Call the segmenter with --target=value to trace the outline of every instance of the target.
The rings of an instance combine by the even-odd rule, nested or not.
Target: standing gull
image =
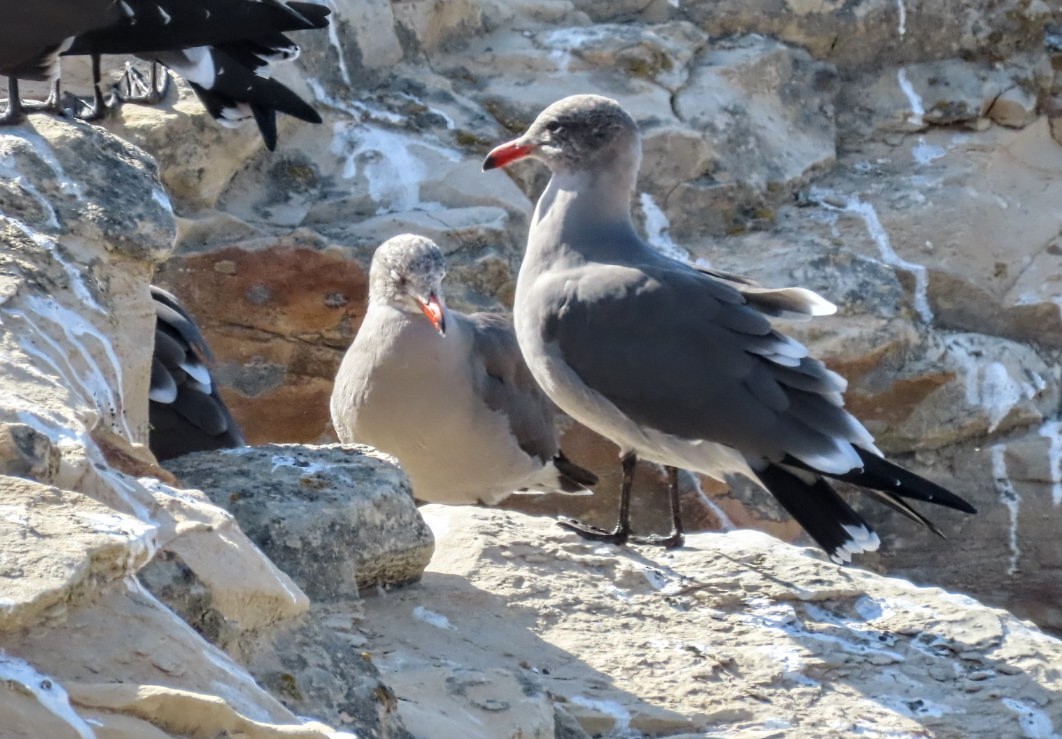
[[[364,442],[396,456],[409,476],[418,500],[451,504],[477,503],[496,504],[516,491],[586,493],[597,477],[569,461],[559,449],[552,403],[541,393],[523,361],[510,323],[500,315],[481,313],[466,315],[446,308],[440,288],[445,269],[441,252],[430,239],[405,234],[388,240],[375,251],[370,270],[368,307],[362,326],[340,365],[331,399],[331,416],[343,443]]]
[[[849,561],[854,553],[875,550],[880,543],[870,526],[836,493],[826,477],[859,485],[879,500],[940,534],[937,528],[903,499],[923,500],[971,513],[976,511],[957,495],[885,460],[864,427],[843,408],[844,379],[807,354],[805,346],[773,329],[769,316],[828,314],[834,307],[810,291],[799,288],[769,290],[667,258],[650,247],[635,232],[629,209],[641,158],[640,134],[634,121],[614,99],[578,94],[548,106],[522,136],[491,151],[484,163],[485,171],[529,156],[546,164],[553,174],[536,207],[516,288],[514,319],[520,348],[535,379],[563,411],[621,446],[624,473],[619,522],[610,532],[571,522],[566,525],[591,538],[622,542],[629,538],[629,498],[633,470],[637,457],[722,478],[726,472],[741,472],[761,482],[835,562]],[[675,527],[666,544],[681,543],[677,485],[673,473],[670,499]]]

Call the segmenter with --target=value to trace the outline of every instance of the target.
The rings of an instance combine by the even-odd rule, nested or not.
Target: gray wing
[[[704,439],[734,447],[750,459],[782,460],[789,453],[817,470],[845,472],[862,464],[851,444],[874,449],[872,439],[862,426],[842,408],[845,380],[808,355],[804,346],[774,330],[768,318],[776,301],[764,303],[746,294],[748,287],[678,264],[657,262],[639,269],[595,264],[550,285],[554,293],[544,329],[546,342],[556,341],[566,363],[591,387],[639,425],[688,439]]]
[[[809,289],[798,287],[776,288],[765,288],[757,282],[747,277],[698,265],[694,267],[697,271],[714,279],[728,284],[742,295],[748,304],[766,314],[775,317],[781,317],[798,320],[807,320],[814,316],[831,315],[836,312],[836,306]]]
[[[498,314],[477,313],[462,317],[470,323],[473,339],[473,378],[477,393],[491,409],[505,414],[521,449],[546,463],[558,453],[557,435],[554,424],[555,408],[536,383],[523,359],[510,320]]]

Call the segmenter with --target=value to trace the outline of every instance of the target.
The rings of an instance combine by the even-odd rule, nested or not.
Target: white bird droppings
[[[992,469],[995,487],[1001,502],[1008,510],[1010,516],[1009,537],[1009,544],[1011,555],[1007,570],[1008,576],[1017,573],[1021,551],[1019,546],[1017,529],[1020,509],[1021,497],[1009,477],[1005,459],[1006,448],[1004,444],[998,444],[990,448]]]
[[[445,615],[430,610],[422,606],[418,606],[413,609],[413,614],[414,618],[437,628],[444,630],[456,630]]]
[[[898,255],[892,246],[888,234],[882,225],[873,205],[862,200],[857,196],[850,196],[845,203],[844,210],[859,216],[864,220],[868,233],[877,246],[884,262],[892,266],[912,273],[915,279],[914,308],[923,323],[930,324],[933,320],[933,313],[928,300],[928,273],[925,266],[907,261]]]
[[[95,739],[95,734],[91,727],[71,707],[67,693],[55,680],[41,673],[26,661],[0,652],[0,680],[17,683],[31,693],[42,706],[70,726],[81,739]]]
[[[1044,423],[1039,430],[1039,435],[1048,439],[1048,462],[1049,478],[1052,488],[1052,501],[1054,506],[1062,505],[1062,439],[1060,426],[1062,422],[1056,420]]]
[[[645,227],[648,243],[661,254],[677,261],[690,262],[690,254],[672,240],[669,233],[670,224],[668,218],[649,193],[644,192],[639,195],[639,200],[645,219]]]
[[[898,85],[907,98],[911,110],[906,119],[909,124],[917,127],[921,127],[925,125],[924,118],[925,111],[923,102],[906,75],[906,69],[901,67],[897,74]]]

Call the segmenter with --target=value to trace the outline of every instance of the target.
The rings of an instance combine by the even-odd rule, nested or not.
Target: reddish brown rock
[[[197,319],[216,355],[215,373],[223,387],[223,393],[251,443],[274,442],[308,442],[334,439],[329,418],[328,401],[335,372],[363,317],[366,292],[366,271],[343,248],[332,246],[307,231],[297,231],[285,237],[250,240],[208,252],[185,253],[174,256],[157,275],[156,281],[177,295]]]

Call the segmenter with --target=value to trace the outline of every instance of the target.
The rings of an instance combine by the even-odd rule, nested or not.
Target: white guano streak
[[[77,714],[70,705],[67,693],[57,681],[39,672],[35,667],[21,659],[0,652],[0,680],[19,684],[34,697],[41,706],[67,724],[82,739],[95,739],[96,735],[88,723]]]
[[[928,300],[928,273],[925,266],[907,261],[898,255],[892,246],[888,234],[882,225],[873,204],[860,200],[858,196],[852,196],[847,199],[844,209],[861,217],[866,225],[867,231],[877,246],[883,261],[891,266],[910,272],[915,278],[914,307],[922,322],[928,325],[933,321],[933,313]]]
[[[690,259],[689,252],[674,242],[669,234],[670,224],[666,214],[655,202],[650,193],[644,192],[639,195],[639,200],[645,219],[645,227],[648,243],[661,254],[677,261],[688,263]]]
[[[995,487],[1001,501],[1008,510],[1010,518],[1009,535],[1009,546],[1011,554],[1006,575],[1014,575],[1017,571],[1021,552],[1018,541],[1018,521],[1020,509],[1021,498],[1009,476],[1005,459],[1006,446],[1002,443],[990,447],[992,469]]]
[[[1052,501],[1054,506],[1062,505],[1062,435],[1061,421],[1056,420],[1044,423],[1039,430],[1039,435],[1048,439],[1048,462],[1049,478],[1052,488]]]
[[[922,100],[907,77],[906,68],[900,68],[897,74],[898,85],[907,98],[912,111],[907,117],[907,122],[914,126],[921,127],[925,125],[924,117],[925,111]]]

